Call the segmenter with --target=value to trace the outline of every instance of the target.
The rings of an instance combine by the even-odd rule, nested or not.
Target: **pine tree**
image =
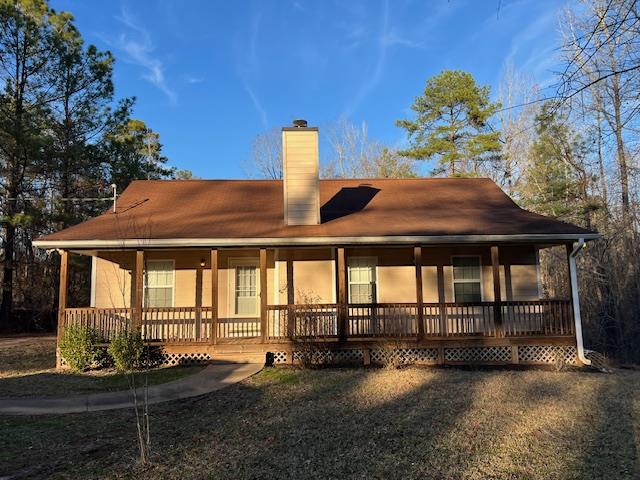
[[[166,166],[167,159],[162,153],[162,146],[159,139],[159,134],[150,129],[143,120],[129,119],[117,127],[113,132],[108,135],[105,142],[103,154],[106,162],[107,175],[111,182],[117,185],[118,191],[122,191],[132,180],[141,179],[158,179],[174,176],[175,169]]]
[[[31,211],[33,207],[28,198],[39,193],[40,183],[37,176],[47,169],[45,153],[49,140],[46,128],[50,104],[55,97],[50,89],[52,60],[56,57],[58,47],[64,42],[70,30],[70,15],[53,11],[43,0],[0,0],[0,68],[3,72],[4,85],[0,91],[0,173],[3,202],[2,207],[2,239],[3,251],[2,302],[0,308],[0,326],[9,323],[13,307],[13,289],[14,267],[19,237],[32,220]]]
[[[397,125],[407,131],[411,147],[399,153],[415,159],[428,160],[436,159],[439,164],[434,173],[446,173],[451,176],[460,175],[478,174],[483,163],[495,159],[500,151],[499,132],[489,130],[488,119],[499,109],[499,104],[490,101],[490,91],[488,86],[478,86],[471,74],[461,71],[451,71],[447,70],[429,79],[422,95],[416,98],[411,108],[416,114],[415,120],[398,120]]]
[[[584,160],[588,150],[585,140],[559,117],[553,104],[545,104],[536,118],[535,123],[537,137],[530,148],[529,160],[520,194],[523,206],[538,213],[590,226],[590,214],[596,204],[589,191],[588,176],[584,169]]]

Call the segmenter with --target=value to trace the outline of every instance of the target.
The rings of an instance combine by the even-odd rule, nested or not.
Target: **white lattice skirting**
[[[565,364],[577,364],[577,357],[576,348],[572,346],[536,345],[522,345],[516,347],[506,346],[458,347],[444,348],[444,363],[471,363],[510,364],[514,359],[512,355],[512,348],[517,348],[517,354],[518,362],[524,364],[553,364],[557,362],[559,354]],[[371,349],[370,354],[370,361],[374,364],[383,364],[388,355],[397,355],[401,363],[409,364],[420,363],[437,363],[439,359],[437,346],[432,348],[407,348],[390,351],[379,349]],[[322,351],[314,353],[319,363],[336,364],[342,363],[359,364],[364,363],[364,351],[360,349],[347,349],[349,350]],[[274,352],[274,364],[280,364],[290,363],[290,352],[280,351]],[[293,352],[293,360],[297,362],[300,358],[300,352]]]
[[[446,362],[481,363],[511,363],[512,359],[511,346],[492,346],[490,347],[466,347],[444,348],[444,358]]]
[[[157,358],[160,365],[167,365],[171,366],[184,365],[190,365],[204,363],[211,361],[213,358],[207,353],[159,353]],[[62,368],[63,367],[67,366],[66,361],[61,356],[60,360]]]
[[[274,358],[274,364],[284,364],[288,363],[289,355],[287,352],[281,351],[279,352],[273,352]]]
[[[535,345],[531,346],[518,346],[518,355],[520,363],[532,363],[541,364],[556,363],[559,357],[567,364],[577,364],[577,354],[576,347],[572,346]]]
[[[207,353],[161,353],[161,364],[173,366],[178,365],[187,365],[203,363],[210,361],[213,358]]]
[[[372,363],[380,364],[385,362],[389,355],[396,355],[400,363],[410,364],[413,363],[436,362],[438,359],[438,348],[407,348],[405,349],[398,349],[391,351],[375,349],[371,350],[370,357]]]
[[[567,364],[577,365],[577,354],[575,346],[537,345],[521,345],[516,347],[506,346],[444,347],[444,363],[494,363],[510,364],[514,359],[512,354],[516,353],[519,364],[554,364],[561,360]],[[391,351],[380,349],[371,349],[369,353],[371,364],[383,364],[388,355],[397,355],[402,364],[435,363],[439,362],[438,347],[402,348]],[[316,362],[324,364],[364,364],[366,356],[364,349],[352,348],[353,349],[329,350],[316,351],[314,355]],[[209,353],[201,352],[180,353],[176,352],[163,352],[158,355],[159,364],[172,366],[205,363],[214,359]],[[273,351],[275,365],[291,363],[291,354],[295,363],[300,360],[301,352]],[[517,352],[512,352],[512,348],[517,348]],[[66,362],[61,358],[63,367]]]
[[[314,352],[314,357],[318,363],[327,364],[355,364],[353,363],[362,364],[364,361],[364,353],[362,349],[346,349],[342,350],[327,350]],[[301,352],[296,351],[292,353],[294,361],[299,361],[301,357]]]

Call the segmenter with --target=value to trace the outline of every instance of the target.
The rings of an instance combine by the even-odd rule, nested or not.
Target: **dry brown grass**
[[[69,478],[337,478],[558,479],[597,478],[634,479],[640,477],[640,372],[619,370],[610,375],[580,372],[438,369],[433,368],[304,370],[281,368],[269,370],[232,387],[204,397],[152,407],[152,467],[144,470],[134,466],[135,446],[130,412],[109,412],[93,415],[0,419],[0,476],[31,466],[30,476]]]
[[[55,352],[55,346],[56,340],[54,336],[36,336],[32,337],[10,337],[0,338],[0,378],[4,378],[47,370],[54,369],[56,361]]]
[[[76,373],[69,371],[56,371],[55,366],[55,337],[47,336],[0,338],[0,398],[15,397],[48,396],[92,393],[96,392],[125,390],[129,388],[126,377],[113,369],[103,369],[81,373]],[[202,366],[183,366],[157,369],[146,372],[147,380],[150,385],[168,382],[200,371]],[[141,379],[145,373],[140,372],[135,374]]]

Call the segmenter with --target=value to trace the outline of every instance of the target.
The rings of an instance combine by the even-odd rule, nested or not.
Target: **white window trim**
[[[143,288],[143,304],[144,308],[175,308],[176,282],[176,278],[175,259],[149,259],[145,261],[145,269],[143,277],[144,281]],[[147,277],[148,265],[154,263],[160,263],[163,262],[170,262],[172,265],[172,269],[171,267],[173,273],[172,277],[173,279],[172,292],[171,307],[145,307],[146,303],[147,289],[148,288],[147,281]]]
[[[375,295],[376,293],[375,303],[379,303],[380,292],[379,277],[378,260],[378,256],[349,256],[347,259],[347,286],[347,302],[351,304],[351,291],[350,287],[351,283],[349,272],[350,262],[355,259],[359,260],[364,259],[372,261],[375,267],[374,269],[375,279]]]
[[[260,301],[259,303],[261,288],[259,266],[259,257],[233,257],[228,259],[227,266],[227,318],[260,318]],[[235,269],[236,266],[255,266],[258,270],[256,274],[256,289],[258,301],[257,304],[257,310],[254,316],[240,315],[235,313],[235,278],[236,274]]]
[[[456,280],[454,277],[454,258],[476,258],[479,260],[480,274],[480,279],[479,277],[480,284],[481,302],[485,302],[484,287],[484,266],[482,260],[482,255],[466,254],[467,255],[453,255],[450,257],[451,273],[451,291],[454,304],[458,302],[457,301],[455,295],[455,283],[477,283],[477,280],[473,280],[463,279]]]
[[[91,260],[91,279],[90,302],[90,307],[96,307],[96,299],[97,277],[97,255],[92,255]]]

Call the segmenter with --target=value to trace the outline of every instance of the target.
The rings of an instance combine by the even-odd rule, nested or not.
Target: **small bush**
[[[101,356],[101,350],[98,346],[102,339],[99,331],[94,328],[87,326],[70,325],[64,329],[63,335],[59,345],[61,355],[65,362],[72,370],[79,371],[85,371],[99,361]]]
[[[130,371],[140,366],[144,348],[144,344],[140,333],[136,331],[131,332],[125,331],[119,333],[113,337],[108,348],[108,352],[112,359],[117,370],[124,371]]]

